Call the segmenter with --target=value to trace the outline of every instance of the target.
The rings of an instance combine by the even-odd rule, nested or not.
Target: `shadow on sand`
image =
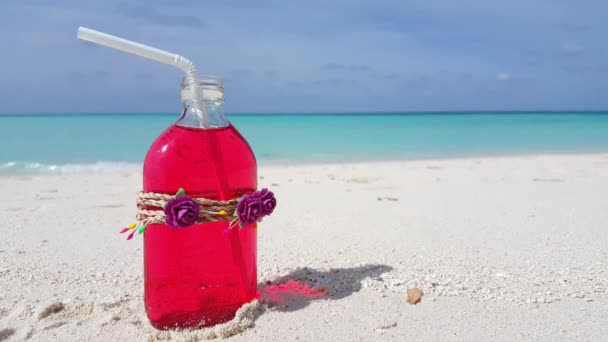
[[[389,265],[371,264],[348,268],[335,268],[325,271],[321,271],[306,267],[297,269],[286,275],[265,284],[260,284],[258,289],[261,300],[269,306],[281,311],[295,311],[306,307],[310,302],[320,299],[336,300],[344,298],[362,289],[362,281],[368,277],[376,277],[393,269]]]

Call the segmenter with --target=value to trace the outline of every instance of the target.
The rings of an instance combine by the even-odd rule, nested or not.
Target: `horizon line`
[[[608,109],[603,110],[477,110],[437,111],[371,111],[349,112],[345,111],[327,112],[291,112],[287,111],[283,112],[238,112],[226,113],[227,116],[323,116],[342,115],[346,116],[379,115],[434,115],[463,114],[571,114],[575,113],[588,114],[608,114]],[[137,115],[146,116],[168,116],[181,115],[178,113],[156,112],[53,112],[47,113],[0,113],[0,117],[44,116],[139,116]]]

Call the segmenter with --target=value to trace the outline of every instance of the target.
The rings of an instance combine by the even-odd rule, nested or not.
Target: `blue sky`
[[[195,61],[203,72],[224,77],[226,84],[226,107],[228,112],[433,111],[465,110],[586,109],[608,109],[608,53],[606,45],[608,3],[604,0],[526,0],[496,1],[488,0],[362,1],[356,0],[254,1],[152,0],[147,1],[25,0],[2,0],[0,15],[0,37],[3,47],[0,59],[0,113],[63,112],[177,112],[181,105],[179,97],[180,70],[77,40],[76,29],[82,25],[181,54]]]

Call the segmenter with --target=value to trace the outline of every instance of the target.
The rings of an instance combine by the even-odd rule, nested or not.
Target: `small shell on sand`
[[[423,295],[424,295],[422,291],[420,289],[416,288],[411,288],[407,290],[407,302],[413,305],[420,303]]]

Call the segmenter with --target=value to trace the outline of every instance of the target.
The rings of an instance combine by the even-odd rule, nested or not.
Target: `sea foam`
[[[137,163],[106,161],[98,161],[90,163],[76,163],[56,164],[33,162],[13,161],[0,163],[0,174],[54,174],[77,173],[106,173],[129,172],[137,172],[141,171],[141,164]]]

